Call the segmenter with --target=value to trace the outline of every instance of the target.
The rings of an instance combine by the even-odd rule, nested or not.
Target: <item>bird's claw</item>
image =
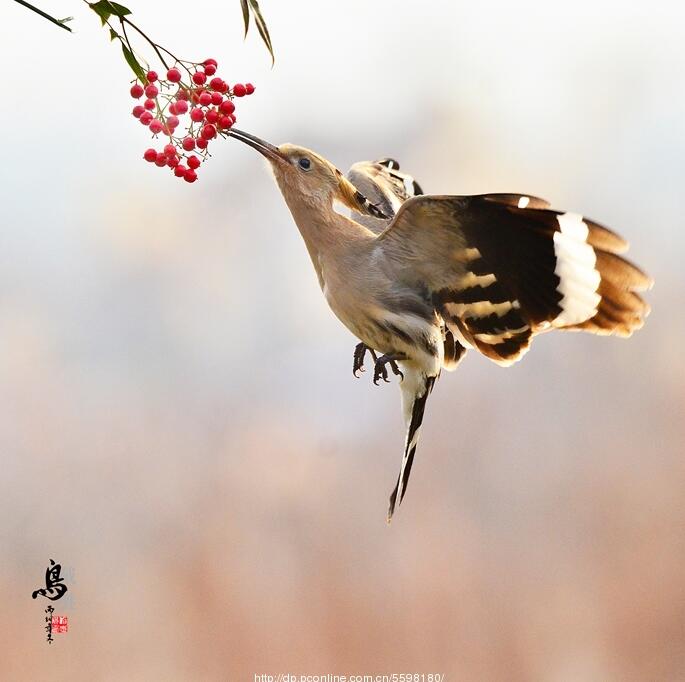
[[[365,343],[361,342],[356,345],[354,352],[353,361],[353,376],[358,379],[358,372],[364,372],[363,362],[366,349]]]
[[[377,359],[375,365],[373,383],[377,385],[380,378],[387,383],[389,382],[386,365],[390,365],[392,372],[402,380],[405,378],[402,372],[399,368],[396,362],[397,359],[403,359],[403,356],[388,354],[386,354]]]
[[[377,357],[374,351],[361,341],[355,348],[354,352],[353,371],[354,378],[359,378],[358,372],[362,373],[365,371],[364,366],[364,361],[366,352],[369,351],[375,363],[377,361]]]

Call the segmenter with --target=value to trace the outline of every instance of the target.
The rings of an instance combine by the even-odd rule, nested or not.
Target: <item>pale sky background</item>
[[[683,3],[547,2],[261,1],[277,54],[274,68],[254,29],[243,43],[239,2],[128,2],[137,23],[168,48],[188,58],[216,57],[228,82],[252,81],[257,93],[238,102],[238,126],[278,144],[287,141],[314,148],[344,170],[357,160],[393,156],[431,193],[528,192],[609,225],[631,242],[630,256],[656,279],[647,326],[628,341],[558,333],[537,340],[523,362],[506,371],[471,353],[456,373],[443,376],[431,397],[409,492],[391,528],[384,524],[386,505],[399,466],[403,436],[397,388],[351,378],[353,338],[328,310],[296,228],[260,156],[236,142],[218,142],[196,185],[188,185],[141,160],[150,136],[130,115],[129,69],[91,11],[74,0],[36,2],[56,16],[74,15],[72,36],[10,1],[1,4],[3,75],[0,253],[0,589],[4,614],[0,627],[2,680],[252,680],[255,673],[340,673],[443,672],[454,680],[679,680],[685,678],[685,498],[684,221],[682,208],[685,166],[685,11]],[[48,648],[41,630],[44,604],[30,599],[51,556],[75,571],[69,631]]]

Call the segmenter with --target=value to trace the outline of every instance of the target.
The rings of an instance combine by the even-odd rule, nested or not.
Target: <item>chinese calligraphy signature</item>
[[[62,568],[61,564],[57,563],[52,559],[50,559],[50,564],[46,570],[45,577],[45,587],[37,589],[32,592],[32,599],[36,599],[40,595],[51,601],[59,600],[68,590],[63,577],[61,575]],[[45,630],[47,634],[47,642],[52,645],[54,632],[68,632],[68,622],[66,616],[53,616],[54,608],[50,603],[45,610]]]
[[[53,641],[52,632],[52,613],[55,609],[49,604],[45,611],[46,615],[45,619],[46,623],[47,623],[45,627],[47,634],[47,641],[50,645]]]

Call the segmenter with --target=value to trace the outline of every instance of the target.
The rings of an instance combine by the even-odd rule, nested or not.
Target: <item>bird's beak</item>
[[[228,135],[252,147],[258,151],[268,159],[279,162],[288,162],[287,158],[283,155],[277,147],[257,137],[234,128],[230,128]]]

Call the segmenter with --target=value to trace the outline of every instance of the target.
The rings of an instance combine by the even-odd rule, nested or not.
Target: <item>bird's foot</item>
[[[358,378],[358,372],[364,372],[364,360],[367,351],[370,353],[375,364],[377,361],[377,357],[376,352],[361,341],[355,348],[354,354],[353,371],[353,375]]]
[[[374,371],[374,376],[373,380],[374,384],[378,385],[378,380],[382,378],[384,382],[388,382],[388,373],[386,365],[389,365],[393,373],[394,374],[402,379],[405,377],[397,365],[396,361],[406,359],[406,356],[402,354],[385,354],[376,360]]]

